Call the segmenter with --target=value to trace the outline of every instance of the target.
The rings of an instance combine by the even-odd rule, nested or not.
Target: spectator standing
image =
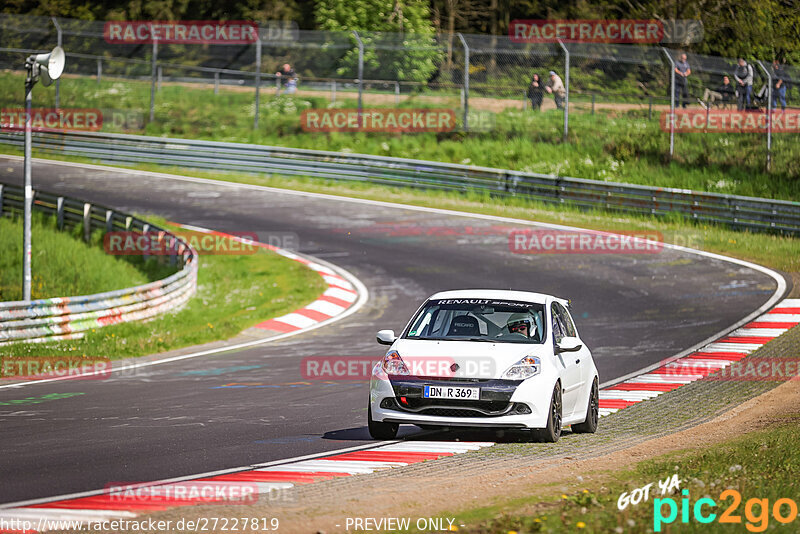
[[[786,94],[787,90],[786,83],[786,75],[783,67],[777,60],[773,60],[773,79],[774,87],[772,108],[776,109],[778,99],[780,99],[781,107],[782,111],[785,111],[786,107]]]
[[[561,78],[557,75],[555,71],[549,71],[550,81],[546,84],[545,89],[547,92],[553,94],[555,103],[557,109],[563,109],[564,100],[566,95],[566,90]]]
[[[743,58],[739,58],[737,67],[734,73],[734,78],[737,84],[737,110],[742,111],[750,108],[751,104],[753,81],[753,68]]]
[[[296,91],[297,81],[297,77],[295,72],[288,63],[283,65],[282,69],[275,73],[281,83],[286,94],[294,94]],[[278,93],[280,96],[281,90],[279,87]]]
[[[531,100],[532,111],[540,110],[542,104],[544,92],[544,85],[538,73],[534,73],[527,91],[527,97]]]
[[[724,104],[732,102],[735,96],[735,89],[731,84],[728,76],[724,76],[723,79],[722,85],[718,87],[716,91],[711,90],[707,88],[705,89],[703,97],[700,101],[701,106],[705,107],[713,105],[715,102],[720,101]]]
[[[691,74],[691,69],[687,60],[687,56],[684,52],[675,64],[675,93],[674,97],[675,101],[675,106],[678,107],[679,94],[683,109],[687,107],[689,95],[688,86],[688,78]]]

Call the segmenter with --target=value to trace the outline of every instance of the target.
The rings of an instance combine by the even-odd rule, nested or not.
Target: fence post
[[[83,222],[84,240],[88,243],[91,237],[91,209],[92,205],[89,203],[84,203],[83,216]]]
[[[468,45],[462,34],[458,33],[458,37],[464,49],[464,69],[463,92],[463,115],[464,131],[469,131],[468,115],[469,109],[469,74],[470,54],[470,50]]]
[[[256,46],[256,63],[255,86],[255,102],[254,125],[254,130],[257,130],[259,125],[260,99],[261,66],[262,58],[262,43],[260,33],[257,37]],[[280,84],[280,79],[278,79],[278,84]]]
[[[672,159],[674,155],[674,137],[675,115],[675,65],[674,61],[666,48],[662,47],[661,48],[670,65],[670,137],[669,158]]]
[[[396,105],[399,104],[400,98],[400,86],[399,81],[394,81],[395,87],[395,101]]]
[[[771,152],[772,130],[772,123],[771,119],[772,115],[773,97],[772,86],[772,76],[769,70],[765,66],[761,60],[756,61],[767,77],[768,87],[768,98],[766,114],[767,134],[766,166],[767,173],[771,170],[771,164],[772,156]]]
[[[214,94],[218,96],[219,92],[220,74],[217,70],[214,74]]]
[[[59,230],[63,230],[64,222],[64,197],[57,197],[57,226]]]
[[[113,210],[106,210],[105,218],[106,222],[106,232],[111,232],[113,229],[113,214],[114,214]]]
[[[335,104],[336,100],[337,86],[337,82],[334,78],[331,83],[331,104]]]
[[[565,75],[564,84],[565,90],[564,113],[563,139],[567,142],[568,136],[569,108],[569,98],[570,76],[570,57],[568,49],[559,38],[558,42],[565,54]]]
[[[152,49],[151,81],[150,108],[150,122],[154,122],[154,112],[156,88],[158,44],[157,39],[154,39]]]
[[[62,29],[56,18],[57,17],[50,17],[56,29],[57,33],[57,44],[60,48],[63,43]],[[55,107],[60,109],[60,78],[55,81]]]
[[[102,76],[102,58],[98,57],[97,60],[97,83],[100,84]]]
[[[357,31],[353,29],[352,33],[357,42],[358,48],[358,123],[360,127],[363,120],[361,120],[363,108],[363,77],[364,55],[364,45]]]
[[[142,228],[142,235],[146,236],[145,242],[149,243],[149,238],[147,235],[150,229],[150,225],[146,223],[145,223]],[[142,255],[143,261],[145,261],[146,262],[149,257],[148,251],[149,247],[147,249],[143,251]]]

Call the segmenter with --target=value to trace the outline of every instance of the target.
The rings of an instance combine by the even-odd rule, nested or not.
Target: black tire
[[[588,405],[587,414],[585,421],[581,423],[571,425],[572,431],[576,433],[595,433],[598,427],[599,417],[599,391],[597,379],[594,379]]]
[[[395,423],[391,423],[377,422],[372,419],[371,410],[371,406],[368,405],[368,429],[372,438],[382,440],[388,440],[396,438],[399,427],[399,424]]]
[[[538,429],[534,430],[533,435],[539,441],[551,443],[557,442],[561,435],[562,427],[562,402],[561,387],[560,383],[556,383],[554,388],[548,413],[547,426],[542,429]]]

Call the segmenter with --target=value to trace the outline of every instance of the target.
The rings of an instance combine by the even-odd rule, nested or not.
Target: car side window
[[[564,328],[565,335],[572,337],[576,337],[577,333],[573,322],[568,312],[564,306],[559,303],[555,303],[558,310],[558,316]]]
[[[555,302],[551,306],[552,326],[553,332],[554,342],[558,343],[562,340],[565,335],[559,316],[558,309]]]

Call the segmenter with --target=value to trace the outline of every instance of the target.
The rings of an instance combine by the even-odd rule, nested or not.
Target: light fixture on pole
[[[30,55],[25,62],[27,73],[25,84],[25,104],[26,108],[25,123],[24,160],[24,224],[23,255],[23,300],[29,302],[31,298],[31,257],[32,253],[31,240],[31,217],[33,194],[31,182],[31,131],[32,127],[31,104],[31,92],[34,85],[41,79],[44,86],[49,86],[62,75],[65,64],[65,54],[61,46],[57,46],[48,54]]]

